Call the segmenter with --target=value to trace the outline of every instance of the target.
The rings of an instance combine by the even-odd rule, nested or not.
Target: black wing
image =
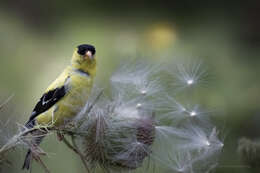
[[[64,86],[51,90],[46,93],[40,98],[39,102],[38,102],[33,110],[33,111],[29,120],[25,125],[29,127],[34,126],[34,124],[33,120],[40,114],[46,111],[50,108],[62,98],[65,96],[66,92],[65,86]],[[31,123],[32,121],[32,125]]]

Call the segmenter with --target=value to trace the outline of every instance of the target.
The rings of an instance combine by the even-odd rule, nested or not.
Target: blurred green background
[[[96,46],[98,63],[98,82],[105,85],[109,81],[108,77],[119,63],[132,57],[136,58],[143,57],[154,63],[162,62],[173,63],[176,57],[186,57],[202,59],[207,66],[209,74],[213,76],[208,83],[209,88],[201,96],[201,101],[216,110],[214,114],[218,120],[225,139],[225,144],[216,173],[228,173],[232,171],[239,173],[259,172],[256,170],[243,168],[244,163],[240,162],[236,151],[238,139],[243,136],[255,139],[260,137],[260,110],[259,106],[260,100],[260,82],[259,78],[260,70],[260,1],[205,1],[201,0],[193,1],[186,0],[182,1],[171,0],[159,1],[152,0],[148,1],[90,0],[80,0],[68,1],[58,0],[54,1],[50,0],[41,1],[27,0],[10,0],[5,2],[0,2],[0,98],[2,102],[9,96],[14,94],[13,98],[1,115],[1,121],[12,116],[15,121],[22,124],[27,120],[35,104],[47,86],[62,70],[69,63],[73,48],[82,43],[89,43]],[[57,143],[54,135],[42,143],[43,148],[50,153],[48,157],[44,159],[52,172],[83,172],[83,168],[79,159],[62,144]],[[19,172],[24,156],[24,152],[17,152],[10,157],[16,161],[11,168],[7,168],[8,172]],[[34,164],[34,172],[43,172]]]

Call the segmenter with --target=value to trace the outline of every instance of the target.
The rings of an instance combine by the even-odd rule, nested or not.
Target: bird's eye
[[[78,54],[83,55],[85,55],[87,51],[91,51],[92,55],[95,55],[96,50],[95,52],[95,47],[91,45],[85,44],[80,45],[78,47],[78,52],[77,50]]]

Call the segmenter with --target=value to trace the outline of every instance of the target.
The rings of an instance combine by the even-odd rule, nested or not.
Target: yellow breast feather
[[[87,101],[90,94],[93,83],[93,78],[89,76],[89,75],[71,67],[68,67],[50,86],[46,91],[49,91],[53,89],[64,85],[66,89],[66,95],[55,105],[47,111],[43,113],[36,118],[38,124],[51,125],[58,126],[62,125],[71,120],[85,105]]]

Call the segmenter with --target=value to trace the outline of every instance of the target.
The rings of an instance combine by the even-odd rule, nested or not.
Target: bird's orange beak
[[[92,60],[94,57],[94,55],[92,55],[91,51],[87,51],[85,55],[86,55],[86,57]]]

